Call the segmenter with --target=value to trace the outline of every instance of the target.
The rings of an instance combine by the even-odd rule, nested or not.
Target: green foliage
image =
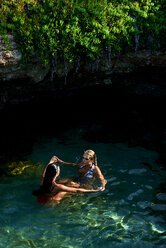
[[[165,30],[166,16],[166,0],[140,0],[136,1],[130,0],[120,0],[118,1],[104,0],[35,0],[0,0],[0,33],[5,41],[6,34],[10,32],[14,34],[20,49],[25,59],[32,53],[36,52],[37,56],[41,58],[42,62],[46,63],[56,54],[66,59],[71,62],[79,55],[94,60],[99,56],[101,49],[106,49],[110,47],[113,54],[123,50],[124,46],[134,46],[134,38],[136,34],[139,35],[142,46],[148,42],[149,37],[152,37],[151,47],[155,48],[159,45],[164,47],[166,40]]]

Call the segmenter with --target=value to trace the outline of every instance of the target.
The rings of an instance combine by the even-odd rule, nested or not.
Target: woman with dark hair
[[[73,182],[69,179],[64,183],[63,181],[64,179],[56,181],[56,178],[59,176],[60,172],[60,166],[55,163],[59,161],[55,155],[50,161],[46,167],[41,177],[40,184],[40,189],[36,191],[33,191],[33,195],[35,195],[38,197],[38,201],[42,204],[51,204],[53,202],[59,203],[61,199],[65,197],[65,195],[69,194],[70,193],[79,193],[79,192],[83,193],[87,193],[100,191],[102,190],[101,188],[93,189],[78,188],[79,184]]]

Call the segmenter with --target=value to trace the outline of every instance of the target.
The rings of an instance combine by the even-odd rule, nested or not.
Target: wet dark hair
[[[45,180],[43,181],[43,185],[39,188],[41,189],[35,190],[32,191],[32,195],[36,196],[41,195],[45,193],[49,193],[47,191],[51,186],[53,178],[55,177],[58,172],[58,166],[54,163],[50,163],[52,164],[49,164],[46,170],[45,177],[44,176]]]

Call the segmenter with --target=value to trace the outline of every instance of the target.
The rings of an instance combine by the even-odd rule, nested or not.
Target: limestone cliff
[[[22,55],[18,48],[13,36],[14,35],[7,35],[9,42],[10,46],[10,50],[8,50],[6,44],[2,40],[2,36],[0,36],[0,81],[8,81],[18,79],[28,79],[34,82],[34,83],[43,81],[44,79],[52,69],[51,65],[46,66],[42,66],[35,54],[31,56],[25,65],[21,64]],[[116,58],[112,58],[107,51],[102,54],[101,58],[92,63],[81,63],[82,68],[81,69],[86,72],[92,71],[90,72],[99,71],[104,72],[106,75],[114,73],[129,73],[135,70],[140,67],[147,66],[152,65],[150,66],[166,67],[166,51],[159,51],[152,54],[150,51],[145,50],[141,50],[136,52],[135,51],[131,52],[131,51],[124,54],[119,54]],[[65,76],[70,70],[73,69],[74,65],[67,66],[67,73],[65,70],[65,66],[59,64],[55,70],[59,77]],[[77,68],[77,70],[81,68]]]
[[[43,92],[57,88],[62,88],[67,86],[69,88],[74,86],[78,88],[85,85],[90,86],[94,84],[112,84],[113,75],[117,75],[121,79],[122,75],[129,75],[141,68],[151,67],[152,72],[154,68],[162,68],[163,72],[166,68],[166,51],[158,51],[154,53],[148,50],[139,50],[128,51],[125,53],[118,54],[116,57],[112,57],[109,49],[106,51],[102,51],[100,58],[93,62],[87,61],[82,61],[79,57],[73,64],[69,64],[65,61],[59,61],[59,58],[54,58],[51,63],[46,66],[41,64],[39,58],[34,54],[31,55],[26,63],[22,64],[22,55],[18,48],[18,47],[12,34],[8,34],[9,49],[0,36],[0,109],[7,103],[17,103],[27,101],[34,97],[34,92],[38,95]],[[157,81],[150,85],[145,82],[139,84],[134,81],[128,80],[128,82],[121,80],[120,83],[120,87],[127,87],[130,91],[134,89],[134,93],[143,94],[148,93],[153,95],[160,96],[161,92],[166,92],[165,84],[162,82],[163,91],[159,89],[160,85]],[[137,73],[138,77],[139,73]]]
[[[0,81],[8,81],[17,79],[21,79],[25,78],[31,80],[35,82],[39,82],[43,80],[46,75],[47,75],[49,67],[43,67],[39,62],[35,55],[30,57],[28,62],[24,65],[21,64],[22,55],[18,48],[13,36],[13,35],[8,34],[10,35],[7,35],[9,43],[9,49],[7,46],[3,41],[1,35],[0,38]]]

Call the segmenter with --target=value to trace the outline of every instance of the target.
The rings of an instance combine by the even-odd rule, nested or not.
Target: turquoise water
[[[128,148],[127,143],[92,143],[84,140],[81,135],[81,130],[76,131],[71,129],[65,135],[65,139],[61,140],[56,138],[44,137],[34,145],[32,152],[25,158],[36,163],[39,168],[32,174],[28,170],[22,175],[15,177],[1,177],[0,184],[0,193],[1,197],[0,210],[0,248],[28,248],[26,247],[39,248],[45,247],[52,248],[58,247],[67,248],[80,248],[84,247],[93,248],[108,248],[125,247],[148,248],[166,248],[166,225],[165,221],[166,211],[166,194],[163,190],[166,176],[162,168],[158,169],[156,162],[158,158],[158,153],[139,147]],[[108,183],[104,192],[91,193],[85,194],[77,194],[63,200],[60,204],[55,207],[51,207],[40,205],[31,193],[33,189],[38,188],[41,173],[52,155],[56,155],[63,160],[75,162],[81,158],[82,154],[85,149],[92,149],[96,151],[98,159],[98,164]],[[72,167],[61,165],[61,176],[65,177],[69,177],[77,175],[76,169]]]

